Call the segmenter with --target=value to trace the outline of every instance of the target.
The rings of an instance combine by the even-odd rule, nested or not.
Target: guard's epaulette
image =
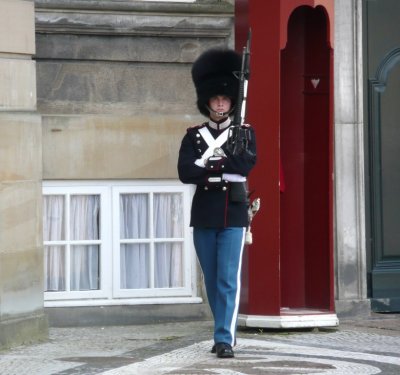
[[[203,123],[198,125],[194,125],[188,128],[187,127],[187,131],[188,131],[194,130],[202,128],[208,124],[205,122]]]

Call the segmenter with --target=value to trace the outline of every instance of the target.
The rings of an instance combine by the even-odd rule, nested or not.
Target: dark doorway
[[[400,25],[399,21],[400,4],[398,0],[364,1],[364,33],[366,89],[366,135],[367,207],[368,290],[373,310],[379,312],[400,312]]]
[[[280,136],[281,158],[285,189],[281,194],[280,212],[281,216],[280,232],[281,250],[281,299],[283,308],[329,310],[333,310],[332,249],[332,157],[333,153],[332,140],[332,113],[331,86],[332,52],[328,39],[328,20],[324,8],[301,6],[292,13],[288,25],[288,40],[285,48],[281,53],[281,125]]]

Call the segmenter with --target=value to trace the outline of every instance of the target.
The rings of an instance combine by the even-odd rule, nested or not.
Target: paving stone
[[[400,374],[400,333],[399,328],[400,316],[395,315],[388,319],[369,319],[362,321],[346,322],[337,329],[323,329],[282,331],[272,330],[239,330],[238,335],[238,344],[235,348],[235,359],[219,359],[210,352],[212,344],[212,322],[193,322],[117,327],[63,328],[51,328],[49,341],[39,344],[15,348],[11,350],[0,352],[0,375],[90,375],[94,374],[111,375],[162,375],[210,375],[214,374],[233,375],[283,374],[288,375],[302,374],[341,375],[377,374],[396,375]]]

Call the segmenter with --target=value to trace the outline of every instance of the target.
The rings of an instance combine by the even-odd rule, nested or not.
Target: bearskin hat
[[[227,49],[210,49],[201,54],[193,64],[191,72],[197,95],[197,106],[200,112],[207,117],[209,116],[209,111],[207,107],[210,98],[217,95],[224,95],[230,97],[232,101],[232,106],[234,106],[236,98],[238,94],[239,84],[239,79],[233,74],[241,70],[241,56],[233,50]]]

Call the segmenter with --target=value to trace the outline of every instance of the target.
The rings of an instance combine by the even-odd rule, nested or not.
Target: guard
[[[241,69],[241,58],[235,51],[227,49],[213,49],[205,52],[194,62],[192,69],[192,78],[197,92],[197,106],[200,112],[207,117],[208,121],[188,129],[182,141],[179,153],[178,168],[179,177],[182,182],[197,185],[192,204],[190,224],[193,228],[194,245],[204,276],[208,300],[214,319],[214,347],[210,350],[220,358],[234,357],[233,347],[236,342],[235,338],[239,305],[241,263],[245,240],[245,231],[249,224],[248,209],[248,196],[246,188],[247,177],[256,162],[256,147],[254,129],[249,125],[239,125],[246,131],[241,133],[246,134],[246,148],[234,153],[228,145],[234,125],[230,117],[234,112],[239,90],[238,73]]]

